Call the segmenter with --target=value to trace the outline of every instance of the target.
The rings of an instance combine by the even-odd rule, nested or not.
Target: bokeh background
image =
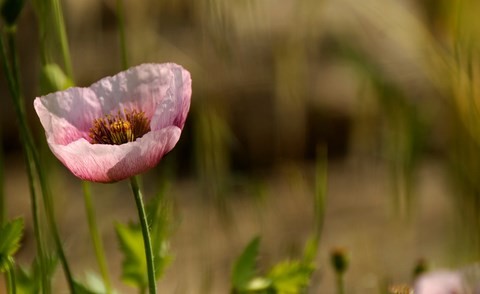
[[[411,283],[413,269],[419,260],[425,260],[432,269],[464,266],[478,260],[480,249],[480,97],[479,20],[476,14],[480,4],[473,0],[363,0],[236,0],[146,0],[125,2],[125,24],[129,65],[151,62],[176,62],[191,71],[193,82],[192,108],[180,142],[159,166],[144,176],[145,194],[149,197],[162,190],[173,205],[171,244],[174,260],[159,285],[160,293],[229,293],[231,268],[236,257],[254,236],[261,236],[260,268],[267,268],[280,260],[298,257],[315,227],[314,215],[315,169],[320,150],[328,150],[328,177],[325,219],[313,281],[308,293],[334,293],[334,277],[329,262],[329,251],[338,246],[345,248],[350,255],[350,267],[346,277],[347,293],[378,293],[389,283]],[[37,22],[31,3],[27,2],[18,26],[21,71],[28,110],[43,155],[49,161],[49,169],[62,236],[75,275],[81,277],[90,271],[97,271],[83,207],[81,183],[50,155],[38,120],[31,105],[40,92],[39,80],[41,65]],[[63,5],[76,85],[85,86],[122,70],[115,0],[64,0]],[[35,250],[26,176],[16,123],[3,74],[0,79],[2,144],[5,155],[6,193],[10,216],[24,216],[27,220],[26,236],[18,256],[20,263],[29,263]],[[101,233],[107,249],[109,268],[119,291],[129,293],[135,290],[120,283],[121,257],[114,230],[115,223],[135,219],[136,211],[127,182],[106,185],[94,184],[93,191]],[[60,293],[65,286],[60,272],[56,281]]]

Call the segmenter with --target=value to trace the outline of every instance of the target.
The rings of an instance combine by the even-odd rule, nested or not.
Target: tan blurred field
[[[315,187],[314,170],[319,145],[328,148],[328,188],[326,212],[316,271],[308,293],[335,293],[334,278],[329,262],[329,251],[338,246],[346,248],[350,254],[350,268],[346,276],[346,293],[380,293],[388,284],[411,283],[413,269],[419,259],[425,259],[433,269],[462,266],[478,261],[480,245],[480,183],[479,48],[480,25],[475,14],[479,4],[472,0],[440,1],[322,0],[283,1],[261,0],[150,0],[146,1],[125,1],[125,20],[129,65],[151,62],[176,62],[191,71],[193,83],[192,106],[185,130],[175,150],[156,168],[144,176],[145,194],[149,197],[155,194],[166,174],[172,181],[166,197],[174,203],[174,229],[171,244],[175,259],[159,284],[160,293],[229,293],[231,267],[246,244],[255,236],[261,236],[260,269],[266,269],[281,260],[298,257],[314,228],[313,196]],[[119,42],[115,1],[62,1],[73,64],[75,83],[83,87],[121,70]],[[87,271],[98,271],[88,235],[80,182],[51,156],[46,143],[38,145],[50,166],[49,172],[63,239],[75,275],[82,278]],[[0,75],[0,117],[5,155],[6,191],[9,216],[23,216],[27,219],[26,235],[17,261],[28,264],[32,260],[35,248],[26,176],[17,129],[4,77]],[[93,190],[100,230],[106,246],[109,268],[120,293],[136,293],[120,282],[121,260],[114,229],[115,222],[135,219],[134,203],[126,182],[105,185],[95,184]],[[31,125],[39,142],[45,142],[42,130],[31,106],[39,91],[40,58],[35,13],[28,3],[18,25],[21,73]],[[56,275],[56,292],[67,293],[60,268]]]

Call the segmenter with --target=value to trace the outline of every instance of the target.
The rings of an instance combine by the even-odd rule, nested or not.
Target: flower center
[[[104,117],[93,120],[93,125],[90,129],[89,134],[92,144],[102,144],[119,145],[134,141],[150,131],[150,120],[146,117],[144,112],[135,110],[131,111],[126,111],[124,116],[119,113],[115,116],[107,115]]]

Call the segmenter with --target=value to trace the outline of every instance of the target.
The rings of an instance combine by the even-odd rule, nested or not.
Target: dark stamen
[[[126,111],[124,117],[119,113],[115,116],[107,115],[104,117],[93,120],[93,125],[90,129],[89,135],[91,139],[91,144],[102,144],[119,145],[134,141],[150,131],[150,120],[146,117],[144,112],[139,112],[135,110],[131,111]]]

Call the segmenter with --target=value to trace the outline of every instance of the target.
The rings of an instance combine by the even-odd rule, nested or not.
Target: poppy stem
[[[105,289],[107,294],[112,293],[112,289],[111,282],[109,278],[109,274],[101,237],[98,230],[97,225],[94,208],[92,200],[90,183],[84,180],[82,183],[85,205],[86,210],[90,236],[92,240],[95,253],[100,271],[104,283]]]
[[[33,180],[33,171],[36,170],[42,193],[45,211],[48,225],[51,230],[56,247],[58,255],[62,264],[64,271],[71,293],[75,293],[74,282],[63,248],[58,229],[54,213],[53,203],[45,172],[42,168],[41,160],[35,146],[32,133],[28,125],[26,117],[25,104],[21,91],[17,52],[15,44],[15,39],[16,31],[14,27],[12,28],[7,28],[6,33],[8,38],[11,62],[9,66],[2,38],[0,37],[1,42],[0,45],[2,65],[7,76],[8,83],[18,121],[19,121],[21,138],[23,143],[30,172],[29,179],[31,187],[34,187]],[[43,261],[42,270],[42,276],[47,275],[45,262],[47,261],[45,255],[39,259]],[[47,282],[47,277],[41,279]],[[39,241],[36,245],[38,246],[42,243]],[[38,254],[42,254],[41,249]],[[37,233],[39,237],[42,234]],[[32,198],[35,196],[32,193]],[[46,285],[41,286],[46,287]]]
[[[15,82],[15,77],[11,69],[11,65],[9,64],[5,45],[3,41],[3,36],[0,36],[0,57],[5,76],[6,74],[10,94],[14,103],[17,118],[20,123],[20,129],[21,141],[23,146],[29,184],[30,197],[32,209],[32,214],[37,252],[39,256],[39,263],[41,270],[41,284],[43,293],[50,293],[50,282],[47,276],[46,261],[46,256],[43,244],[43,237],[41,231],[39,217],[38,199],[35,189],[35,176],[34,178],[35,164],[33,158],[31,149],[28,143],[28,130],[25,121],[22,117],[24,113],[22,106],[23,100],[18,82]],[[14,28],[8,28],[5,32],[9,39],[9,44],[14,46]],[[15,48],[8,48],[12,51],[15,51]],[[11,54],[16,58],[15,52]],[[12,61],[10,62],[14,63],[17,61]]]
[[[139,217],[141,226],[144,243],[147,267],[148,278],[149,292],[151,294],[156,294],[156,285],[155,272],[151,239],[149,229],[148,221],[143,202],[141,190],[140,190],[137,176],[132,176],[130,180],[131,187],[134,195]]]
[[[337,294],[343,294],[345,293],[344,286],[344,274],[342,273],[336,273],[336,278],[337,290]]]

